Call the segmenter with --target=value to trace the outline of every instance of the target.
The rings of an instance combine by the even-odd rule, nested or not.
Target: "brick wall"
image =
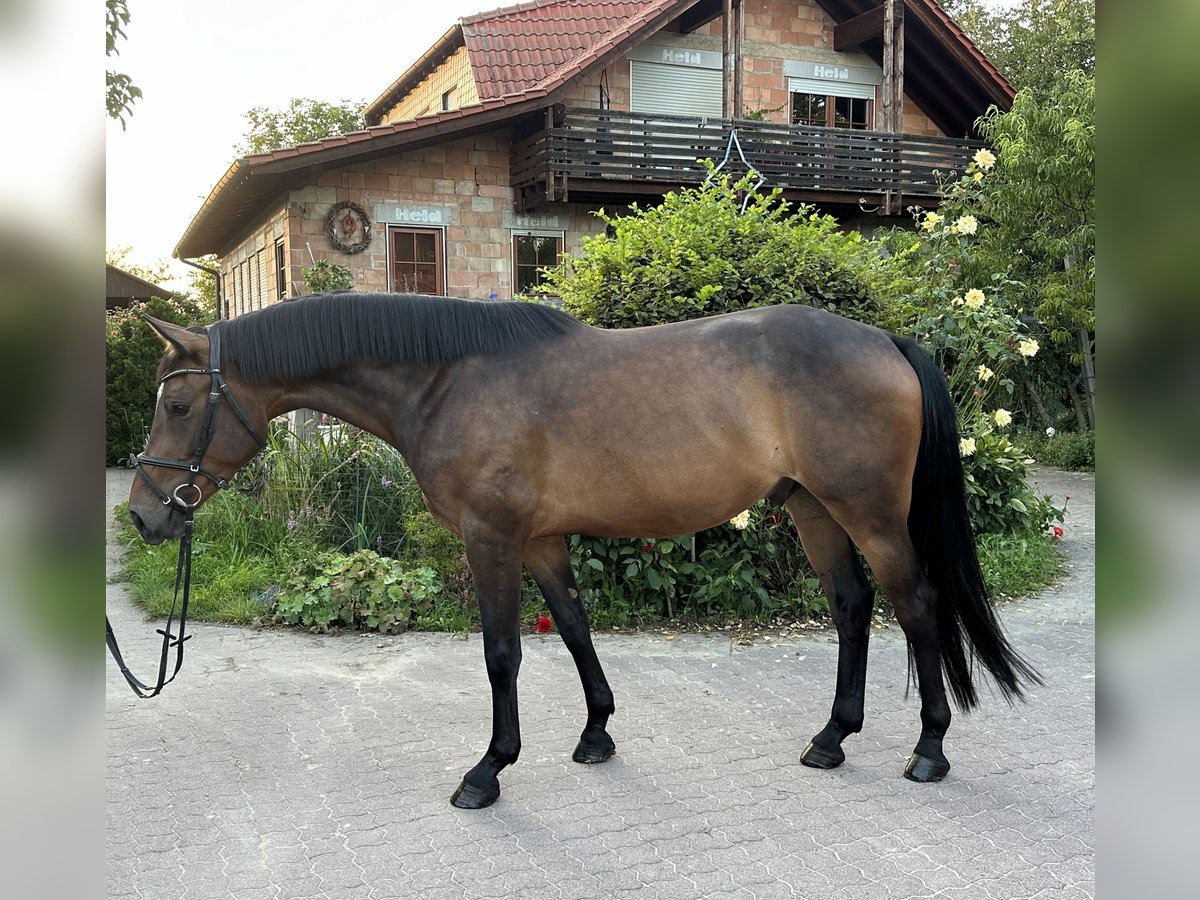
[[[760,111],[767,121],[785,124],[790,120],[790,101],[783,61],[788,59],[820,63],[878,67],[861,53],[843,53],[833,51],[833,32],[836,22],[813,0],[744,0],[743,65],[743,110],[746,115]],[[722,23],[719,17],[693,34],[683,35],[662,31],[651,39],[655,43],[720,52],[722,47]],[[923,135],[942,135],[940,131],[910,97],[905,98],[904,132]],[[615,71],[622,71],[626,80],[623,105],[618,106],[614,92],[613,109],[628,109],[628,62],[610,66],[610,80]],[[878,88],[875,106],[876,123],[881,120],[882,106]]]
[[[236,274],[241,263],[267,247],[274,279],[274,240],[282,237],[288,248],[294,293],[305,293],[300,269],[322,259],[350,268],[358,291],[386,291],[392,289],[389,270],[388,240],[389,226],[439,228],[444,235],[445,281],[447,295],[485,299],[494,293],[499,300],[511,298],[513,290],[512,244],[514,232],[563,233],[565,252],[578,252],[582,237],[600,232],[604,226],[583,206],[564,204],[547,213],[522,217],[514,213],[514,195],[509,183],[508,133],[500,131],[322,173],[315,182],[289,193],[286,205],[222,259],[222,273]],[[372,240],[366,251],[348,255],[331,246],[324,221],[333,203],[351,199],[366,210],[372,222]],[[230,311],[240,313],[255,307],[240,303]],[[275,302],[277,292],[264,295],[265,302]]]
[[[381,124],[388,124],[398,121],[412,119],[427,113],[436,113],[442,111],[442,98],[444,93],[451,90],[455,91],[451,108],[458,108],[480,102],[465,47],[461,47],[397,104],[391,108],[382,116]]]

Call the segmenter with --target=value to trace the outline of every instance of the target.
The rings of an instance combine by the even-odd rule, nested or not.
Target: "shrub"
[[[804,558],[790,520],[781,512],[768,510],[762,502],[746,513],[745,523],[723,525],[699,534],[664,540],[618,540],[575,535],[570,538],[571,558],[585,602],[597,625],[624,625],[658,618],[681,619],[687,621],[766,620],[782,615],[805,618],[828,610],[816,577]]]
[[[281,587],[275,609],[275,620],[289,624],[297,624],[322,630],[335,626],[395,633],[407,630],[419,619],[432,611],[442,590],[440,580],[432,568],[408,569],[400,562],[380,555],[371,550],[358,550],[351,554],[323,553],[288,579]]]
[[[878,319],[878,297],[890,291],[889,273],[871,242],[856,232],[844,233],[836,221],[808,206],[791,207],[777,189],[765,195],[752,191],[749,177],[736,182],[720,174],[704,185],[667,194],[660,207],[640,208],[636,204],[623,214],[596,213],[611,234],[584,238],[581,254],[545,271],[544,287],[561,298],[565,309],[591,325],[618,328],[666,323],[772,304],[797,302],[821,307],[862,320]]]
[[[157,387],[155,376],[164,348],[161,340],[141,317],[147,315],[180,325],[190,325],[204,322],[204,316],[200,306],[182,294],[170,299],[154,298],[131,307],[107,310],[105,315],[106,343],[106,395],[105,399],[106,441],[106,466],[124,465],[129,454],[142,450],[153,420]]]
[[[301,269],[301,275],[310,294],[352,290],[354,286],[354,281],[352,273],[348,267],[324,260],[317,260],[312,266]]]
[[[1088,431],[1083,433],[1069,432],[1058,432],[1052,435],[1029,433],[1022,434],[1017,438],[1017,442],[1025,452],[1043,464],[1075,471],[1095,471],[1096,464],[1095,451],[1095,432]]]

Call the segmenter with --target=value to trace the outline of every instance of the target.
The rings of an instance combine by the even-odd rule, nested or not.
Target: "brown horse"
[[[950,769],[941,745],[951,719],[943,672],[960,709],[977,702],[966,644],[1010,701],[1038,676],[1009,646],[987,602],[967,517],[955,414],[944,378],[929,354],[907,339],[799,304],[768,307],[680,323],[624,330],[598,330],[546,306],[358,293],[301,298],[202,329],[149,321],[166,343],[156,415],[128,504],[133,521],[148,543],[181,536],[186,516],[255,455],[271,418],[300,407],[326,412],[390,442],[406,459],[435,518],[463,538],[478,596],[493,707],[492,742],[451,798],[457,807],[484,808],[499,797],[498,773],[518,758],[520,743],[516,683],[522,655],[518,613],[522,563],[537,581],[581,676],[588,716],[573,759],[597,764],[615,752],[605,725],[615,709],[569,563],[564,534],[663,538],[714,527],[765,497],[788,508],[828,599],[841,643],[835,697],[829,722],[802,752],[803,764],[826,768],[843,762],[842,740],[861,729],[872,593],[853,547],[858,546],[890,600],[906,635],[921,695],[921,735],[904,773],[916,781],[936,781]]]

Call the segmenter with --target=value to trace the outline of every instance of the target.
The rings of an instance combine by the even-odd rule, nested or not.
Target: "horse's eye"
[[[187,404],[175,402],[170,405],[170,413],[175,416],[184,416],[189,412],[189,407]]]

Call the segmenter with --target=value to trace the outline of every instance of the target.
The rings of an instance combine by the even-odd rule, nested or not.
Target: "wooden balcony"
[[[788,126],[749,120],[703,119],[591,109],[555,107],[545,128],[513,144],[510,175],[520,211],[532,211],[552,202],[602,202],[664,193],[676,187],[701,184],[707,173],[695,160],[709,157],[719,164],[726,156],[731,128],[735,126],[745,160],[765,178],[763,189],[782,188],[788,198],[806,202],[877,208],[899,214],[902,202],[932,205],[937,196],[938,177],[962,172],[984,142],[824,127]],[[735,149],[723,170],[741,175],[745,169]]]

